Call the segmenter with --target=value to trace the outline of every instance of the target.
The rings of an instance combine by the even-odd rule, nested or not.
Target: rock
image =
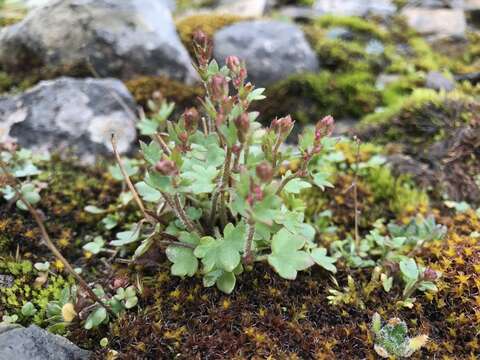
[[[287,17],[292,19],[301,21],[304,20],[312,20],[320,15],[319,11],[313,9],[309,7],[301,6],[285,6],[278,9],[278,13],[280,16]]]
[[[468,11],[471,11],[480,10],[480,0],[465,0],[464,9]]]
[[[61,78],[56,80],[40,82],[37,86],[20,95],[0,97],[0,142],[6,141],[10,138],[16,139],[22,147],[30,148],[40,151],[59,151],[69,148],[85,162],[92,162],[97,155],[111,153],[110,141],[111,133],[116,133],[119,152],[125,153],[130,150],[136,138],[134,102],[126,87],[119,80],[109,79],[83,79]]]
[[[66,339],[60,336],[51,334],[35,325],[32,325],[27,328],[16,327],[12,327],[3,332],[1,331],[2,327],[0,325],[0,359],[5,360],[11,359],[20,360],[85,360],[89,358],[89,352],[78,347]]]
[[[396,12],[396,7],[392,0],[377,0],[373,1],[357,0],[344,0],[340,1],[336,0],[317,0],[314,5],[313,8],[321,13],[345,16],[360,16],[375,15],[385,17],[392,15]]]
[[[433,89],[438,91],[442,90],[446,91],[450,91],[454,89],[455,87],[455,82],[452,80],[448,78],[441,73],[434,71],[430,71],[427,75],[425,81],[425,86],[428,88]]]
[[[409,0],[406,5],[412,7],[438,8],[457,8],[461,9],[464,8],[464,2],[470,0]]]
[[[23,21],[3,29],[0,33],[0,62],[4,70],[18,76],[41,71],[48,77],[63,75],[90,75],[128,79],[141,75],[162,75],[189,83],[193,82],[196,78],[189,55],[180,41],[170,12],[161,1],[155,0],[52,0],[46,5],[33,9]]]
[[[480,83],[480,71],[478,72],[469,73],[465,74],[462,74],[455,76],[455,80],[458,81],[468,81],[474,85],[476,85]]]
[[[293,74],[303,72],[316,72],[319,67],[316,55],[308,43],[303,32],[295,25],[285,22],[270,20],[260,20],[256,21],[245,21],[223,28],[214,35],[214,56],[221,64],[228,55],[235,55],[246,61],[248,72],[248,79],[258,86],[264,86],[285,78]]]
[[[442,37],[464,37],[467,26],[465,15],[463,10],[459,9],[441,9],[419,8],[406,8],[402,10],[401,14],[406,17],[408,24],[421,34],[424,35],[436,35]]]
[[[267,4],[267,0],[220,0],[219,5],[216,9],[217,12],[226,13],[247,17],[260,17],[264,14]]]

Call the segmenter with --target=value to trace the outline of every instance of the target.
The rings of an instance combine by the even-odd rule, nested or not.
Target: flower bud
[[[248,134],[250,126],[250,122],[249,117],[247,113],[243,113],[241,116],[237,117],[234,121],[234,123],[237,129],[238,138],[241,143],[244,143]]]
[[[189,136],[187,132],[183,131],[184,132],[179,133],[178,137],[179,139],[182,143],[186,143],[188,140]]]
[[[199,113],[195,107],[193,107],[188,109],[183,113],[183,117],[185,122],[185,129],[190,133],[192,133],[196,131],[200,117]]]
[[[293,129],[294,123],[290,115],[286,115],[288,116],[278,119],[276,119],[276,125],[277,129],[276,130],[285,138],[289,135],[292,129]]]
[[[166,159],[157,162],[155,166],[155,170],[156,170],[162,174],[168,176],[173,176],[177,174],[178,170],[175,163],[172,160]]]
[[[258,165],[257,164],[256,170],[256,174],[257,176],[262,182],[267,183],[271,181],[273,177],[273,169],[270,163],[264,161]]]
[[[423,273],[423,278],[428,281],[433,281],[437,279],[438,277],[438,275],[436,271],[430,268],[426,268]]]
[[[263,191],[260,186],[252,183],[250,187],[250,192],[248,196],[247,197],[247,201],[251,207],[252,206],[253,206],[255,202],[262,201],[264,196]]]
[[[205,48],[207,45],[208,47],[208,42],[209,40],[207,35],[202,30],[198,29],[194,32],[193,37],[194,44],[202,48]]]
[[[210,89],[212,96],[213,99],[219,101],[223,100],[224,98],[228,96],[229,91],[228,82],[226,78],[222,75],[218,74],[214,75],[210,81]]]
[[[240,61],[238,57],[231,55],[233,56],[228,56],[226,59],[226,64],[229,70],[230,70],[236,74],[239,69],[240,65]]]
[[[315,130],[315,139],[316,141],[320,141],[323,137],[327,137],[331,135],[333,132],[335,126],[335,122],[333,117],[329,115],[325,117],[317,123]]]

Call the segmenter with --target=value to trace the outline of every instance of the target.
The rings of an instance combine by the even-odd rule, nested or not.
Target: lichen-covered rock
[[[56,80],[44,81],[21,95],[0,97],[0,141],[6,141],[13,137],[22,147],[40,150],[59,151],[66,148],[71,149],[85,161],[92,161],[96,155],[109,153],[111,148],[110,139],[112,133],[116,134],[118,141],[118,150],[123,153],[129,151],[136,138],[134,104],[133,100],[127,89],[120,81],[112,79],[83,79],[61,78]]]
[[[160,2],[153,0],[126,0],[122,1],[102,0],[74,0],[58,1],[54,0],[45,5],[32,10],[26,18],[19,23],[4,29],[0,32],[0,62],[4,70],[21,77],[40,69],[46,78],[61,75],[90,75],[128,79],[138,75],[161,75],[191,83],[196,79],[188,52],[181,43],[177,33],[169,10]]]
[[[2,326],[0,326],[0,359],[33,360],[85,360],[89,358],[89,352],[79,348],[66,339],[60,336],[52,334],[34,325],[32,325],[27,328],[23,328],[19,327],[15,328],[9,327],[6,331],[2,331]]]
[[[241,16],[250,17],[260,17],[263,15],[267,5],[267,0],[220,0],[216,11],[219,11],[223,13],[228,13]]]
[[[461,9],[441,9],[419,8],[411,8],[409,7],[402,10],[401,14],[406,17],[408,24],[423,35],[434,35],[444,37],[452,36],[463,37],[467,28],[467,24],[464,11]]]
[[[455,82],[447,77],[441,73],[435,71],[431,71],[426,75],[425,84],[426,87],[431,89],[438,90],[450,91],[454,89],[455,87]]]
[[[259,86],[264,86],[285,78],[293,74],[318,70],[318,62],[314,52],[308,43],[302,31],[297,26],[285,22],[268,20],[241,22],[224,28],[214,35],[214,57],[222,63],[228,55],[235,55],[246,61],[248,72],[248,79]]]
[[[314,9],[322,13],[334,14],[336,15],[363,16],[370,15],[389,16],[394,14],[396,10],[396,7],[393,1],[389,0],[363,1],[365,0],[344,0],[340,1],[334,0],[317,0],[314,5]]]

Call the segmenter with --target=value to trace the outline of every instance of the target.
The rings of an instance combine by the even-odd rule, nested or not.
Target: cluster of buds
[[[436,271],[430,268],[426,268],[424,271],[422,276],[424,280],[429,281],[433,281],[437,279],[438,277],[438,275]]]
[[[250,206],[253,206],[255,203],[263,200],[264,196],[263,189],[262,191],[261,186],[256,184],[251,179],[250,186],[250,192],[248,196],[247,197],[247,201]]]
[[[159,161],[158,161],[155,166],[155,170],[162,174],[162,175],[169,176],[174,176],[178,175],[179,172],[175,162],[169,159],[163,159]]]
[[[285,117],[280,118],[276,118],[271,122],[270,129],[276,133],[280,135],[281,139],[284,140],[288,137],[294,126],[294,122],[289,114]]]
[[[220,74],[215,74],[210,80],[208,84],[208,89],[211,96],[214,101],[220,102],[224,102],[228,98],[229,92],[229,83],[226,77]]]
[[[247,77],[247,72],[245,64],[239,60],[239,58],[235,56],[228,56],[226,59],[226,64],[228,68],[231,72],[232,78],[232,82],[235,88],[238,89],[242,87]]]
[[[238,138],[241,144],[245,143],[248,137],[248,134],[250,126],[250,121],[249,117],[247,113],[243,113],[243,114],[236,118],[234,121],[235,126],[237,130],[237,131]]]
[[[194,48],[197,61],[201,76],[203,77],[203,75],[208,67],[209,62],[212,57],[213,48],[212,41],[202,30],[195,31],[193,36]]]
[[[325,117],[317,123],[315,129],[314,148],[313,152],[318,153],[322,150],[322,146],[321,142],[323,138],[331,136],[334,130],[335,126],[335,122],[333,117],[329,115]]]

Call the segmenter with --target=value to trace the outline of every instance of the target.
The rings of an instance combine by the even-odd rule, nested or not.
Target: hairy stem
[[[155,137],[159,144],[162,149],[167,156],[169,156],[171,155],[171,151],[168,146],[165,142],[160,134],[157,133],[156,132]]]
[[[253,240],[255,232],[255,222],[252,216],[250,214],[248,221],[248,226],[247,237],[245,242],[243,259],[245,264],[250,265],[253,261],[254,260],[252,252]]]
[[[215,192],[213,196],[211,209],[210,220],[210,226],[213,227],[216,215],[217,209],[217,204],[220,196],[224,191],[230,176],[230,169],[231,165],[232,151],[230,147],[227,147],[226,157],[224,164],[223,173],[219,183],[218,188]]]
[[[280,195],[282,191],[284,188],[288,183],[289,182],[299,176],[298,175],[297,173],[296,173],[294,173],[284,178],[280,184],[276,192],[276,195]]]
[[[16,194],[19,200],[23,202],[31,214],[38,226],[42,235],[43,240],[47,247],[53,254],[56,258],[60,260],[69,274],[75,278],[81,286],[87,292],[91,299],[101,305],[111,316],[116,317],[115,313],[111,309],[108,305],[103,302],[93,291],[82,277],[76,272],[68,261],[57,248],[50,237],[43,221],[36,210],[25,198],[18,188],[19,186],[18,180],[12,175],[10,173],[5,163],[0,159],[0,167],[6,176],[11,179],[14,183],[12,187]]]

